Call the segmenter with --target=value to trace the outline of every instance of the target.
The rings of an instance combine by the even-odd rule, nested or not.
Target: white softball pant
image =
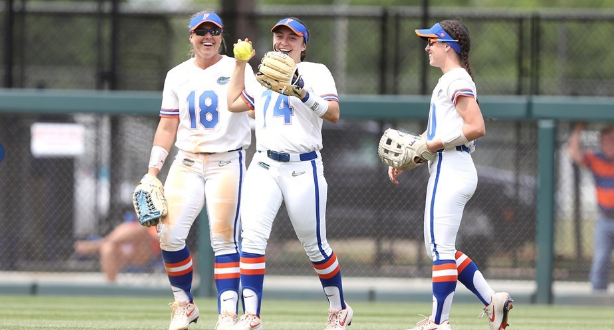
[[[471,155],[466,151],[451,149],[437,152],[435,159],[429,163],[429,169],[430,175],[427,188],[424,218],[424,235],[427,254],[434,260],[455,260],[456,249],[455,244],[465,205],[474,194],[477,184],[477,173]]]
[[[165,195],[168,202],[168,213],[160,227],[160,243],[162,249],[166,251],[177,251],[185,247],[186,238],[193,223],[201,211],[205,202],[208,216],[211,244],[215,255],[238,253],[238,232],[240,228],[239,208],[240,204],[240,190],[242,179],[245,173],[245,151],[239,150],[230,152],[211,154],[196,154],[183,151],[179,151],[169,171],[165,184]]]
[[[251,253],[264,255],[275,217],[283,201],[287,209],[290,220],[297,236],[304,248],[307,255],[312,262],[322,261],[333,252],[326,239],[326,218],[327,184],[323,174],[323,164],[320,153],[316,152],[318,158],[311,160],[282,162],[270,159],[265,152],[256,152],[248,169],[244,185],[243,204],[241,209],[242,225],[242,251]],[[295,161],[297,155],[292,155]]]

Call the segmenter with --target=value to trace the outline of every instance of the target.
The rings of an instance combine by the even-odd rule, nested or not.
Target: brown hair
[[[462,65],[472,78],[474,78],[470,67],[469,60],[469,53],[471,48],[470,35],[468,30],[464,24],[459,21],[455,20],[444,20],[439,23],[444,30],[454,39],[457,40],[461,50],[461,54],[458,54],[460,61]]]

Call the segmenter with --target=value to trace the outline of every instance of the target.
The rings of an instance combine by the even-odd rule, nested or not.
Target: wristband
[[[311,109],[314,113],[320,117],[322,117],[328,110],[329,105],[327,101],[318,96],[312,95],[307,91],[305,97],[300,100]]]
[[[442,142],[444,149],[449,149],[458,146],[467,144],[469,142],[463,132],[462,127],[457,130],[457,131],[450,133],[445,134],[442,138]]]
[[[168,152],[162,147],[153,145],[150,156],[149,165],[148,167],[153,167],[159,169],[157,170],[161,170],[164,164],[164,162],[167,156],[168,156]]]

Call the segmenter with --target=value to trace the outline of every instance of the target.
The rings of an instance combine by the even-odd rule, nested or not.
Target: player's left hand
[[[426,138],[420,136],[416,136],[398,131],[390,128],[385,131],[380,140],[378,147],[378,155],[384,163],[394,168],[401,170],[409,170],[425,164],[434,159],[434,154],[428,150]]]
[[[256,79],[266,88],[278,93],[290,96],[301,97],[303,91],[304,83],[301,76],[298,72],[295,61],[288,55],[280,52],[267,52],[264,56],[259,66],[259,70],[256,74]]]
[[[141,180],[135,189],[133,196],[133,204],[140,223],[144,226],[149,227],[157,225],[161,220],[161,218],[167,214],[167,202],[165,198],[163,185],[157,177],[147,173]]]

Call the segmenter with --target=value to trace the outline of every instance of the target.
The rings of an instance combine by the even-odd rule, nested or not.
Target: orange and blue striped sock
[[[455,255],[459,281],[479,298],[486,307],[490,303],[491,297],[494,291],[486,281],[477,266],[468,256],[458,250]]]
[[[240,265],[240,278],[243,291],[242,299],[245,312],[259,315],[260,311],[263,288],[263,283],[265,272],[265,257],[264,255],[241,252]]]
[[[167,274],[176,300],[184,300],[179,298],[185,293],[190,302],[193,302],[193,294],[190,292],[193,278],[193,265],[191,255],[186,245],[186,247],[178,251],[168,251],[162,250],[162,255]],[[184,291],[180,293],[178,290]]]
[[[234,312],[237,313],[238,296],[240,280],[240,257],[239,253],[232,253],[234,254],[223,255],[215,257],[214,279],[218,293],[218,314],[223,310],[221,304],[222,304],[221,299],[222,294],[228,295],[229,291],[235,293],[230,295],[232,297],[224,298],[228,300],[232,298],[234,303]]]
[[[333,252],[330,256],[322,261],[316,262],[311,262],[314,268],[319,277],[325,293],[330,304],[330,309],[345,309],[346,307],[343,295],[342,278],[338,261],[335,253]]]
[[[433,294],[434,298],[432,315],[435,323],[439,324],[444,321],[449,319],[449,315],[458,277],[455,260],[437,260],[433,262],[432,279]]]

